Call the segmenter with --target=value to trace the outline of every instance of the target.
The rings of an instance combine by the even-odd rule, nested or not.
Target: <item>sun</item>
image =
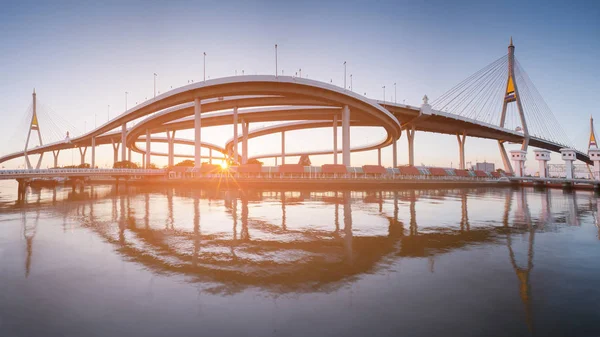
[[[221,168],[224,170],[228,168],[228,165],[226,161],[222,161],[220,164]]]

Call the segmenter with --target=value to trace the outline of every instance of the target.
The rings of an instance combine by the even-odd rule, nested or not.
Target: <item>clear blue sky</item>
[[[600,3],[585,1],[494,2],[482,1],[329,1],[265,2],[199,1],[66,2],[53,4],[23,1],[4,8],[0,15],[0,116],[0,154],[22,149],[25,127],[22,123],[35,86],[40,102],[81,130],[93,126],[95,114],[99,124],[104,121],[110,104],[112,117],[124,110],[125,91],[129,92],[129,107],[153,95],[153,72],[158,73],[158,88],[161,92],[202,78],[202,52],[207,51],[207,76],[213,78],[233,75],[243,69],[246,74],[274,73],[274,43],[279,44],[279,68],[291,75],[300,68],[307,77],[341,85],[343,81],[343,62],[348,61],[348,73],[352,73],[354,90],[373,98],[382,99],[382,86],[386,84],[388,100],[393,98],[393,83],[397,82],[397,100],[420,106],[423,94],[436,98],[476,71],[505,54],[509,38],[513,35],[517,57],[575,144],[580,148],[586,148],[589,115],[597,115],[596,97],[600,91],[598,59],[600,52]],[[420,133],[416,137],[416,162],[430,165],[457,166],[458,148],[455,137]],[[288,152],[310,147],[321,149],[330,147],[330,130],[292,132],[286,139]],[[485,160],[500,163],[496,142],[469,138],[466,145],[467,161]],[[278,135],[250,141],[250,153],[278,152]],[[352,144],[376,141],[383,136],[383,130],[357,130],[353,135]],[[202,132],[208,141],[222,145],[230,136],[230,128]],[[377,162],[374,152],[352,155],[353,166]],[[112,151],[107,147],[98,151],[98,165],[112,161]],[[399,162],[407,163],[406,139],[403,135],[399,145]],[[391,149],[384,149],[384,164],[391,165]],[[61,154],[61,164],[71,164],[71,154]],[[314,157],[313,164],[331,162],[329,157]],[[10,168],[22,164],[21,159],[4,164]],[[537,165],[533,162],[527,165],[532,171]],[[43,165],[52,163],[49,155]],[[308,133],[313,142],[305,140]]]

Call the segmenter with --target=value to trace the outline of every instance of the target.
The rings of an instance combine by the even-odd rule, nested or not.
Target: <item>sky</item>
[[[162,92],[202,79],[202,53],[207,52],[206,76],[213,78],[242,74],[274,74],[274,44],[278,44],[279,69],[290,75],[302,68],[302,76],[342,86],[344,77],[343,62],[347,61],[347,74],[353,74],[353,90],[375,99],[383,99],[382,86],[386,86],[386,100],[393,100],[395,82],[397,101],[420,107],[424,94],[434,100],[469,76],[505,54],[510,37],[514,38],[515,55],[577,148],[587,149],[590,115],[599,116],[595,98],[600,89],[598,59],[600,51],[600,3],[585,1],[375,1],[308,1],[85,1],[45,2],[23,1],[3,6],[0,16],[0,117],[0,155],[23,149],[28,124],[24,120],[35,88],[39,102],[52,121],[40,116],[41,131],[49,141],[69,127],[80,133],[125,111],[125,91],[129,108],[153,96],[153,74],[157,73],[157,91]],[[457,167],[458,144],[455,136],[418,132],[415,138],[415,160],[417,164]],[[293,131],[286,134],[286,152],[331,148],[331,130]],[[466,162],[501,162],[496,141],[468,137],[466,144]],[[249,141],[249,155],[279,152],[279,134]],[[381,127],[352,129],[352,146],[376,142],[386,135]],[[222,145],[233,136],[231,126],[203,130],[203,140]],[[352,154],[352,166],[377,163],[377,151]],[[97,165],[112,165],[112,148],[103,145],[97,151]],[[408,163],[406,135],[402,135],[398,148],[399,165]],[[78,152],[60,154],[59,165],[78,164]],[[333,162],[331,156],[314,156],[311,161],[316,165]],[[390,167],[392,159],[391,147],[383,150],[383,164]],[[531,150],[526,168],[533,172],[537,167]],[[23,165],[22,158],[3,163],[6,168]],[[52,155],[46,155],[42,167],[52,165]],[[159,166],[166,165],[166,158],[153,158]],[[177,152],[192,153],[192,148],[177,148]],[[166,146],[156,145],[153,150],[166,151]],[[134,154],[133,161],[141,162],[141,156]],[[559,155],[553,155],[553,162],[560,163]],[[509,145],[508,150],[517,149],[520,145]],[[265,124],[250,125],[251,130]]]

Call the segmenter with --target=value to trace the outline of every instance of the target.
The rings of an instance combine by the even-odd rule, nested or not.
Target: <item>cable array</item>
[[[506,54],[475,73],[432,102],[432,106],[434,110],[450,113],[482,122],[500,126],[503,106],[505,97],[509,71],[509,55]],[[514,71],[515,81],[522,106],[526,123],[530,135],[539,138],[562,145],[572,147],[572,143],[567,135],[519,62],[515,59]],[[517,103],[510,101],[507,105],[505,120],[503,127],[507,129],[520,131],[523,127]]]

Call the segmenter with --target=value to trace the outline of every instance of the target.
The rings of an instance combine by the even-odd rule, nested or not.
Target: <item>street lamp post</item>
[[[346,86],[346,61],[344,61],[344,87],[345,91],[347,89]]]
[[[381,88],[383,88],[383,102],[385,105],[385,87],[386,89],[385,85]]]
[[[203,52],[203,77],[205,82],[206,80],[206,66],[205,68],[206,62],[206,52]]]
[[[394,102],[396,105],[397,101],[397,94],[396,87],[396,83],[394,83]]]
[[[156,79],[157,75],[158,74],[154,73],[154,99],[156,96]]]
[[[277,53],[277,49],[278,45],[276,43],[275,46],[275,63],[276,71],[275,73],[277,78],[278,74],[278,63],[277,65],[278,60],[277,59],[278,57]]]
[[[353,79],[353,74],[350,74],[350,90],[353,91],[353,84],[352,77]]]

